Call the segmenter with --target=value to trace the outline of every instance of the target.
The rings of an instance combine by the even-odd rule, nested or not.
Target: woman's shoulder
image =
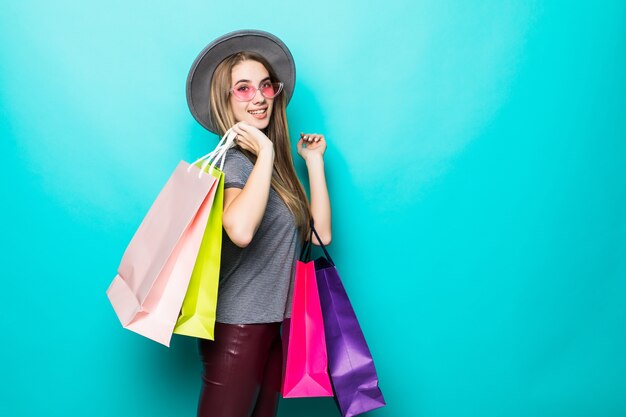
[[[224,164],[229,164],[227,165],[234,164],[252,168],[253,164],[248,158],[242,151],[239,147],[234,147],[227,150],[225,156]]]
[[[242,151],[239,147],[231,147],[233,148],[229,148],[226,152],[226,157],[237,158],[245,158],[247,159],[243,152]]]

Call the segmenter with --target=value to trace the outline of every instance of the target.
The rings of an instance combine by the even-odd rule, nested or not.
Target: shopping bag
[[[325,255],[314,260],[319,293],[322,309],[328,354],[329,368],[336,401],[343,417],[352,417],[384,406],[385,402],[381,391],[378,385],[378,378],[370,351],[368,347],[354,311],[337,271],[335,265],[318,235],[311,222],[312,232],[316,235]]]
[[[213,340],[214,336],[221,256],[222,232],[222,217],[224,182],[224,174],[216,169],[214,170],[220,175],[216,193],[200,248],[198,254],[178,320],[174,329],[174,333],[184,335]]]
[[[107,290],[108,297],[123,327],[168,346],[185,295],[217,189],[219,178],[215,175],[198,175],[199,168],[182,161],[178,165],[144,218],[124,253],[116,276]]]
[[[223,167],[226,151],[233,146],[236,133],[229,129],[213,151],[191,164],[181,161],[148,212],[124,253],[117,275],[107,290],[107,294],[122,325],[126,328],[168,346],[181,309],[207,227],[214,231],[218,222],[221,229],[221,218],[223,186]],[[211,259],[215,259],[215,255],[206,245],[215,240],[214,233],[206,238],[205,253],[211,251]],[[207,268],[205,264],[198,268],[200,276]],[[220,215],[209,223],[210,214]],[[214,165],[221,160],[220,169]]]
[[[193,165],[203,162],[200,166],[202,170],[206,170],[208,165],[212,174],[218,177],[218,184],[213,205],[187,290],[175,328],[173,333],[212,340],[214,340],[214,332],[218,292],[221,257],[222,231],[222,220],[224,181],[223,167],[227,150],[235,146],[236,133],[229,128],[212,152],[196,160]],[[217,161],[221,163],[219,169],[213,167],[217,165]]]
[[[305,261],[297,260],[296,265],[291,319],[287,321],[289,328],[283,335],[287,348],[285,367],[283,376],[282,393],[284,398],[303,397],[320,397],[333,396],[331,383],[329,377],[324,326],[313,261]],[[300,260],[303,255],[310,256],[310,239],[303,248]]]

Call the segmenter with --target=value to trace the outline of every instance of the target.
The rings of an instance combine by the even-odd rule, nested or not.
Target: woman
[[[236,147],[227,152],[224,167],[223,243],[214,341],[199,339],[199,348],[203,366],[203,384],[198,409],[198,416],[259,417],[276,416],[282,372],[281,322],[291,316],[291,299],[296,258],[309,232],[309,219],[313,218],[322,242],[327,245],[331,239],[331,212],[324,171],[325,137],[319,134],[301,134],[297,147],[298,154],[305,160],[309,175],[311,195],[310,206],[294,168],[285,109],[292,94],[295,82],[295,68],[290,52],[280,40],[267,32],[246,30],[229,33],[212,42],[197,58],[189,75],[187,95],[192,114],[205,127],[221,136],[231,127],[237,134]],[[315,237],[312,243],[320,245]]]

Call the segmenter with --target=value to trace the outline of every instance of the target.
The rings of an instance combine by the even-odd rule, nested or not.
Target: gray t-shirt
[[[237,324],[278,322],[291,316],[291,308],[296,259],[300,252],[302,243],[291,212],[274,189],[270,188],[268,203],[262,220],[252,240],[246,248],[235,246],[224,229],[223,234],[216,321],[224,323]],[[236,147],[227,151],[224,167],[224,188],[243,188],[253,168],[252,162]]]

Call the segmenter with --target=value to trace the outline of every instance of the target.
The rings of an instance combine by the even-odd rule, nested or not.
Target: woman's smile
[[[249,113],[254,117],[257,119],[265,119],[267,116],[267,107],[264,107],[264,108],[252,110],[248,110],[248,114]]]

